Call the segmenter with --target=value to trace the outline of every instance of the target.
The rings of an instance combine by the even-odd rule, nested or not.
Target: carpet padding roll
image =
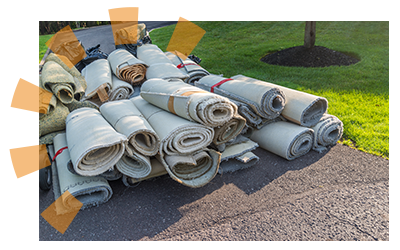
[[[251,107],[258,115],[264,118],[271,119],[278,117],[285,108],[286,100],[285,95],[282,91],[275,87],[270,86],[261,82],[249,83],[238,80],[234,80],[230,78],[226,78],[215,75],[209,75],[202,78],[194,84],[198,87],[206,90],[229,98],[238,101],[245,103]]]
[[[140,94],[142,98],[156,106],[191,121],[195,121],[204,125],[212,127],[221,126],[230,121],[237,112],[237,106],[226,98],[209,92],[185,83],[180,80],[172,80],[168,81],[160,79],[151,79],[143,83]]]
[[[131,84],[133,86],[139,85],[145,81],[145,78],[148,65],[147,65],[142,61],[138,59],[126,50],[122,49],[117,49],[110,53],[107,59],[109,62],[112,70],[115,75],[120,79]]]
[[[283,121],[279,121],[267,125],[259,130],[254,130],[250,138],[252,140],[258,143],[260,147],[264,149],[280,156],[288,160],[292,160],[305,154],[309,152],[313,145],[314,137],[314,133],[312,129],[300,126],[296,124],[288,122]]]
[[[113,128],[96,109],[88,108],[80,108],[70,113],[66,120],[66,133],[68,145],[74,170],[77,174],[85,176],[93,176],[98,175],[112,168],[119,160],[122,156],[125,150],[125,146],[127,142],[126,136],[117,132]]]

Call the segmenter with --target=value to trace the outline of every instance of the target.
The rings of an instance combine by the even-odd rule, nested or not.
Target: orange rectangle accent
[[[109,13],[114,40],[115,45],[128,44],[133,44],[137,43],[137,33],[138,15],[139,7],[127,7],[125,8],[121,8],[109,9]],[[116,36],[117,31],[122,29],[126,29],[130,35],[125,35],[125,39],[119,39],[117,35]],[[136,24],[136,29],[135,27]]]
[[[37,145],[33,146],[10,149],[10,153],[13,165],[17,178],[27,175],[36,171],[40,169],[51,165],[51,163],[47,153],[46,145],[42,144],[43,145]]]

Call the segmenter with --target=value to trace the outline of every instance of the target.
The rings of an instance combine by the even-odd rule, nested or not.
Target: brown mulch
[[[307,67],[325,67],[337,65],[340,66],[345,66],[357,63],[360,60],[349,55],[320,46],[315,46],[310,49],[308,49],[302,46],[296,46],[269,54],[268,54],[259,60],[268,64],[284,66]]]

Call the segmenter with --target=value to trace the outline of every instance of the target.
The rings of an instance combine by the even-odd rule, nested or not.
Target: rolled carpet
[[[125,99],[129,99],[129,98],[134,92],[132,85],[116,77],[115,74],[112,74],[112,89],[110,94],[109,95],[109,101],[121,100]]]
[[[122,178],[124,185],[129,187],[138,182],[149,179],[164,175],[168,173],[164,167],[164,165],[159,161],[158,161],[156,157],[152,157],[151,159],[150,157],[151,166],[151,170],[150,174],[143,178],[134,178],[124,175]]]
[[[129,83],[133,86],[139,85],[145,81],[145,78],[148,65],[147,65],[142,61],[138,59],[126,50],[122,49],[118,49],[110,53],[107,59],[110,65],[113,72],[119,79]]]
[[[87,83],[87,88],[83,100],[87,100],[90,101],[98,106],[100,106],[105,102],[109,100],[109,94],[112,88],[112,73],[107,59],[99,59],[94,61],[88,65],[82,70],[82,74],[85,78]]]
[[[259,130],[254,130],[251,136],[250,135],[250,139],[258,143],[260,147],[266,150],[282,157],[288,160],[292,160],[301,156],[309,152],[313,145],[314,137],[314,133],[312,129],[300,126],[296,124],[288,122],[282,121],[277,122],[271,123],[265,126]]]
[[[76,89],[75,82],[73,76],[70,74],[57,63],[53,61],[49,61],[44,64],[43,69],[41,75],[41,79],[39,87],[41,87],[46,90],[53,93],[63,104],[67,104],[73,102],[74,96]]]
[[[214,134],[213,143],[217,146],[227,142],[238,136],[246,125],[246,120],[242,117],[239,115],[234,115],[230,120],[219,127],[215,127],[214,130]]]
[[[206,147],[211,143],[214,136],[214,132],[212,128],[190,121],[163,110],[151,104],[139,96],[134,98],[130,99],[137,108],[143,115],[160,138],[159,152],[162,152],[168,155],[190,154]]]
[[[189,84],[194,85],[194,83],[203,77],[210,74],[209,72],[193,61],[191,59],[187,58],[186,60],[182,60],[180,57],[173,53],[169,52],[165,52],[166,56],[170,59],[173,64],[185,74],[188,74],[189,77],[184,81]]]
[[[150,79],[143,83],[140,94],[143,99],[152,104],[158,107],[191,121],[195,121],[204,125],[212,127],[221,126],[230,121],[237,112],[237,106],[226,98],[209,92],[185,83],[180,80],[172,80],[168,81],[161,79]]]
[[[209,75],[202,78],[194,84],[198,87],[206,90],[229,98],[238,101],[245,103],[251,107],[259,116],[269,119],[273,119],[279,116],[284,109],[286,101],[285,94],[277,88],[261,82],[252,82],[250,83],[230,78],[226,78],[215,75]]]
[[[75,198],[83,204],[81,210],[107,202],[111,197],[113,193],[111,188],[105,178],[99,176],[93,177],[88,177],[80,176],[70,173],[67,168],[67,165],[70,160],[70,156],[66,139],[65,133],[57,135],[54,139],[54,151],[59,153],[55,159],[56,164],[55,168],[56,180],[53,184],[53,189],[56,201],[62,195],[62,202],[56,202],[56,210],[57,214],[62,214],[70,212],[80,205],[72,198]],[[69,195],[66,195],[65,191],[69,191]]]
[[[311,127],[314,131],[315,136],[313,144],[313,150],[318,151],[316,152],[321,152],[327,149],[327,146],[334,146],[341,137],[343,133],[343,123],[335,116],[327,114],[324,114],[320,120],[315,126]]]
[[[130,177],[135,178],[144,178],[148,176],[151,172],[151,168],[150,157],[142,155],[134,151],[128,152],[127,150],[122,157],[116,164],[116,168],[123,174]]]
[[[157,45],[151,44],[145,44],[137,48],[137,52],[138,58],[146,63],[149,67],[146,73],[146,79],[158,78],[167,79],[179,79],[184,80],[190,77],[185,73],[181,72],[171,61]]]
[[[128,155],[132,155],[131,151],[135,150],[141,154],[148,156],[153,156],[158,153],[159,147],[160,139],[152,127],[147,121],[142,114],[130,100],[120,100],[118,101],[108,102],[100,107],[100,111],[103,116],[113,127],[116,131],[126,136],[128,141],[126,151],[128,151]]]
[[[163,110],[149,103],[140,97],[136,97],[131,100],[142,113],[154,129],[161,139],[159,153],[157,156],[159,161],[161,162],[172,179],[184,185],[195,188],[203,186],[214,178],[218,170],[220,159],[220,154],[213,150],[206,149],[213,139],[214,133],[212,128],[190,121]]]
[[[126,136],[117,132],[113,128],[96,109],[88,108],[80,108],[70,113],[66,120],[66,132],[68,145],[74,170],[78,174],[84,176],[94,176],[103,173],[112,168],[117,163],[124,153],[127,140]]]
[[[286,103],[285,107],[282,112],[282,116],[288,120],[300,125],[308,127],[314,126],[320,120],[324,113],[326,113],[328,106],[328,102],[325,98],[299,91],[277,85],[263,81],[241,75],[237,75],[230,78],[253,84],[267,84],[271,86],[274,86],[284,92],[286,99]]]
[[[161,154],[156,156],[158,159],[164,166],[171,178],[180,183],[186,186],[194,188],[202,187],[211,181],[216,175],[218,171],[221,158],[221,154],[211,149],[204,148],[204,149],[194,153],[187,155],[165,155]]]

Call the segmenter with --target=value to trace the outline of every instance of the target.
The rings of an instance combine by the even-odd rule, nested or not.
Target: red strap
[[[217,83],[211,87],[211,92],[214,93],[214,88],[217,87],[218,87],[224,83],[231,80],[235,80],[234,79],[228,78],[226,79],[225,79]]]
[[[182,63],[176,66],[178,67],[176,68],[180,69],[185,66],[190,65],[198,65],[195,63],[190,63],[184,64]]]
[[[63,152],[63,151],[69,147],[66,147],[68,146],[64,147],[58,150],[54,156],[52,160],[53,162],[55,160],[57,156]]]

